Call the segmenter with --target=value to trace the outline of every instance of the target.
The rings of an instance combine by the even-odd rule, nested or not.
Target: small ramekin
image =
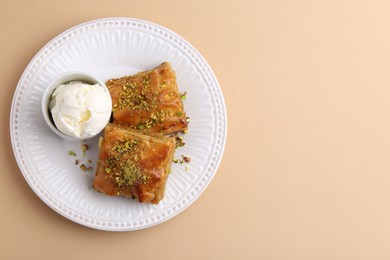
[[[99,79],[87,73],[82,72],[78,71],[70,71],[72,72],[67,72],[60,75],[55,78],[48,86],[43,93],[41,105],[42,111],[43,116],[45,121],[52,131],[61,138],[66,141],[73,142],[82,142],[92,138],[101,133],[102,130],[94,135],[86,138],[82,138],[74,137],[67,135],[62,132],[56,127],[52,117],[51,112],[49,108],[49,104],[51,96],[55,89],[61,85],[73,81],[79,81],[90,84],[99,84],[103,89],[105,93],[110,94],[105,84]],[[109,121],[110,117],[109,116],[106,123],[110,122]]]

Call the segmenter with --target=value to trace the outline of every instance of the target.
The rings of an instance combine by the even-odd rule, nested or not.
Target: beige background
[[[190,1],[74,0],[60,1],[38,0],[0,0],[0,58],[1,110],[0,187],[0,259],[369,259],[390,259],[390,1],[240,1],[206,0]],[[173,219],[155,227],[135,232],[113,233],[94,230],[78,225],[60,216],[44,204],[27,185],[14,160],[9,135],[9,115],[12,98],[18,80],[33,55],[51,39],[66,29],[88,20],[113,16],[135,17],[155,22],[171,29],[193,44],[207,60],[218,77],[227,104],[229,127],[225,154],[216,176],[208,188],[192,206]]]

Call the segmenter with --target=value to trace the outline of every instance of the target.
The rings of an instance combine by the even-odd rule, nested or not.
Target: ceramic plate
[[[91,21],[74,27],[58,35],[40,50],[28,65],[20,79],[14,95],[10,118],[10,131],[15,158],[25,179],[37,195],[50,207],[63,216],[75,222],[92,228],[113,231],[125,231],[141,229],[161,223],[180,213],[198,198],[210,182],[215,174],[222,157],[226,139],[227,119],[223,95],[213,72],[203,57],[185,40],[173,32],[161,26],[141,20],[126,18],[108,18]],[[176,73],[178,85],[181,92],[187,91],[187,98],[184,102],[185,109],[191,120],[188,134],[184,135],[185,146],[176,150],[175,157],[179,158],[183,155],[192,158],[190,163],[174,164],[167,182],[165,198],[157,205],[142,204],[129,198],[119,197],[110,197],[95,191],[92,187],[94,170],[83,171],[78,167],[82,164],[95,169],[98,149],[97,138],[88,141],[89,149],[84,156],[78,143],[69,143],[58,138],[45,123],[40,107],[43,91],[56,76],[67,71],[85,71],[103,80],[128,75],[157,66],[165,61],[169,61]],[[67,151],[74,151],[76,156],[69,156]]]

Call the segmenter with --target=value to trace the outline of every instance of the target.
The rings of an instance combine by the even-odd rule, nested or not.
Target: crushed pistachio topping
[[[116,142],[113,144],[112,151],[114,151],[122,154],[123,153],[131,151],[135,149],[136,148],[138,144],[137,140],[131,139],[133,140],[128,140],[124,142]]]
[[[76,153],[74,151],[70,150],[68,152],[69,157],[70,156],[76,156]]]
[[[143,86],[145,87],[149,87],[150,85],[150,83],[149,78],[146,77],[142,79]]]
[[[176,148],[185,146],[185,142],[183,141],[183,137],[178,135],[179,136],[176,136],[175,140],[175,144]]]
[[[150,178],[150,176],[143,174],[144,175],[140,175],[139,180],[142,184],[148,183],[147,182]]]
[[[189,163],[191,160],[191,158],[187,156],[182,155],[182,159],[180,159],[180,164],[183,164],[185,161],[185,163]]]
[[[139,162],[140,160],[138,154],[131,154],[140,143],[136,140],[132,139],[124,139],[124,140],[115,142],[111,150],[119,155],[106,157],[104,161],[105,165],[105,172],[111,176],[119,189],[132,186],[138,183],[145,184],[150,180],[150,176],[148,176],[146,172],[141,169]]]
[[[111,168],[115,167],[116,163],[116,161],[115,157],[106,157],[105,160],[106,165],[110,168]],[[106,171],[107,173],[107,170]]]
[[[77,157],[75,156],[77,156],[76,152],[72,151],[74,150],[69,150],[68,153],[69,156],[73,156],[77,158],[75,158],[74,164],[76,165],[79,165],[79,168],[84,172],[93,170],[93,169],[92,165],[91,167],[92,161],[90,158],[86,163],[83,159]],[[89,148],[88,144],[81,144],[80,149],[81,147],[82,154],[82,158],[85,157],[86,153]],[[85,162],[83,163],[80,165],[81,162]]]
[[[150,88],[150,82],[148,78],[142,78],[142,87],[138,87],[136,81],[129,81],[122,85],[122,90],[120,93],[120,98],[117,103],[113,104],[113,110],[115,111],[119,107],[120,109],[129,108],[136,111],[148,111],[156,108],[158,104],[157,100],[158,98],[158,93],[153,92]]]
[[[82,157],[85,157],[86,153],[86,152],[89,148],[90,147],[86,144],[82,144],[80,147],[82,152]]]
[[[160,84],[160,88],[162,89],[167,87],[168,85],[166,81],[164,79]]]
[[[81,164],[80,167],[81,170],[85,172],[87,169],[87,167],[83,164]]]
[[[187,156],[182,155],[182,160],[187,163],[191,162],[191,158]]]
[[[138,183],[145,184],[147,183],[150,178],[150,176],[148,176],[146,172],[142,171],[138,163],[130,159],[129,160],[123,161],[118,162],[118,168],[119,168],[114,174],[114,178],[116,185],[117,183],[118,188],[130,187]],[[107,169],[106,167],[106,171],[107,173]]]
[[[181,100],[185,100],[187,97],[187,92],[185,92],[180,95]]]
[[[135,163],[130,160],[126,161],[125,161],[121,167],[120,171],[115,173],[115,181],[119,187],[126,185],[131,186],[135,183],[139,175],[139,169],[135,164]]]
[[[142,123],[141,123],[136,126],[135,125],[135,129],[140,130],[149,130],[149,129],[157,124],[164,122],[166,117],[174,117],[175,115],[176,114],[172,111],[161,110],[150,114],[150,119],[147,120]]]

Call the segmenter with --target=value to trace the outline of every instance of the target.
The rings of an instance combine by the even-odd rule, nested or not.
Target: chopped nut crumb
[[[74,151],[70,150],[68,152],[69,157],[70,156],[76,156],[76,153]]]
[[[83,151],[82,157],[85,157],[86,153],[86,152],[89,148],[90,147],[86,144],[82,144],[81,147],[82,153]]]
[[[183,137],[181,136],[176,136],[175,140],[176,148],[179,147],[183,147],[185,144],[184,140],[183,142]]]
[[[80,167],[81,170],[85,172],[87,169],[87,167],[83,164],[81,164]]]
[[[182,155],[182,159],[183,157],[184,162],[189,163],[191,160],[191,158],[187,156]]]

